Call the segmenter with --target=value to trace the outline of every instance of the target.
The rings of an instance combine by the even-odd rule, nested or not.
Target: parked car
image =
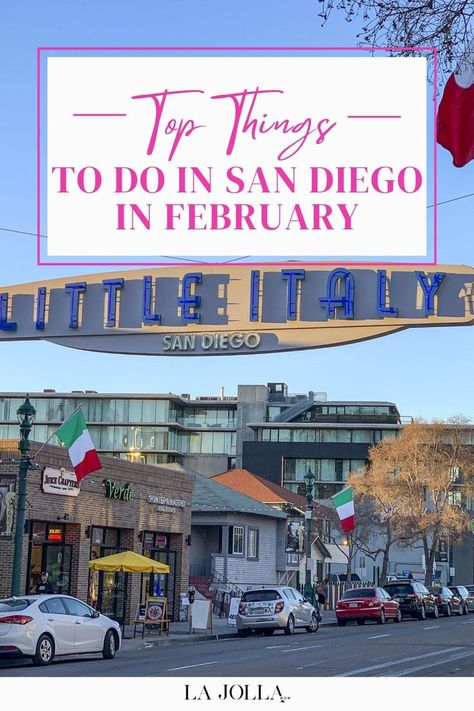
[[[379,587],[370,587],[368,588],[355,588],[346,591],[336,605],[336,617],[339,626],[345,626],[348,621],[356,620],[359,625],[365,624],[366,620],[371,620],[375,621],[379,624],[384,624],[389,618],[398,623],[402,621],[402,616],[399,603],[391,599],[390,595],[383,589]]]
[[[56,656],[89,653],[101,653],[105,659],[112,659],[121,646],[121,636],[119,624],[77,599],[69,596],[42,594],[0,599],[0,656],[22,656],[31,658],[34,664],[43,666],[51,663]]]
[[[296,589],[284,586],[277,586],[270,588],[249,590],[242,595],[236,620],[237,629],[239,636],[245,636],[252,631],[262,631],[267,635],[271,635],[275,630],[282,629],[287,634],[293,634],[296,628],[302,627],[309,632],[317,632],[319,625],[319,609],[315,607]]]
[[[467,584],[463,586],[472,594],[474,594],[474,585],[472,584]]]
[[[390,582],[383,586],[386,592],[395,600],[400,604],[400,608],[403,616],[408,615],[419,619],[424,620],[428,614],[436,618],[439,616],[439,609],[434,596],[423,584],[416,581],[408,579],[404,581]]]
[[[463,603],[460,597],[456,595],[446,586],[429,586],[428,590],[435,596],[439,611],[443,614],[448,617],[452,614],[456,614],[460,615],[463,614]]]
[[[463,604],[464,610],[464,614],[468,614],[468,612],[474,612],[474,596],[465,586],[459,585],[454,586],[449,586],[449,588],[453,593],[461,598]]]

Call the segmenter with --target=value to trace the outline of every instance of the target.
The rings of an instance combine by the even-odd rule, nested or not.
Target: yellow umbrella
[[[167,565],[131,551],[124,551],[119,553],[110,555],[95,559],[89,561],[89,568],[109,572],[146,573],[169,573],[171,568]]]
[[[118,553],[91,560],[88,563],[90,569],[108,572],[125,572],[123,604],[123,637],[125,637],[125,620],[127,608],[127,573],[170,573],[169,566],[160,562],[138,554],[132,551],[124,551]]]

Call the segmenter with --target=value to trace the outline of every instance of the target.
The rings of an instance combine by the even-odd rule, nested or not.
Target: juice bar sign
[[[294,264],[253,267],[243,266],[206,265],[193,272],[177,267],[98,274],[0,288],[0,341],[43,339],[61,345],[88,350],[129,354],[170,355],[179,356],[248,354],[314,348],[363,340],[389,334],[410,327],[428,326],[471,325],[474,321],[474,268],[462,266],[451,266],[379,268],[343,265],[337,267],[315,266],[308,268]]]

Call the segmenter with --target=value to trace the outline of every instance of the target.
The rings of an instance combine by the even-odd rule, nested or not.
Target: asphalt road
[[[400,624],[354,626],[321,628],[315,635],[300,631],[291,637],[277,632],[272,637],[257,636],[198,642],[185,641],[165,643],[160,646],[134,651],[121,652],[115,660],[107,661],[91,656],[60,660],[45,668],[33,667],[29,661],[0,661],[0,677],[39,676],[130,677],[193,677],[206,676],[279,677],[320,676],[337,677],[438,676],[451,677],[474,676],[474,614],[468,616],[424,620],[405,620]]]

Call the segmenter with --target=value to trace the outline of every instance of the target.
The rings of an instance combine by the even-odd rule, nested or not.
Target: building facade
[[[30,394],[30,400],[37,412],[30,439],[45,443],[71,413],[81,405],[92,438],[99,454],[145,464],[177,463],[209,477],[235,467],[244,467],[298,493],[302,478],[310,465],[317,478],[316,498],[325,498],[342,487],[349,471],[359,468],[367,460],[369,446],[384,436],[394,436],[400,425],[400,416],[394,403],[354,403],[328,402],[324,393],[290,395],[285,383],[270,383],[266,385],[238,385],[237,396],[200,396],[192,399],[189,394],[125,394],[78,391],[63,393],[47,390]],[[24,393],[0,393],[0,440],[18,437],[16,411],[23,401]]]
[[[171,619],[178,619],[180,594],[186,593],[188,588],[192,493],[194,477],[174,467],[148,466],[102,457],[103,468],[82,480],[79,491],[67,474],[71,467],[66,449],[47,445],[38,452],[39,444],[32,443],[31,456],[40,468],[28,471],[26,520],[21,569],[21,594],[34,593],[42,570],[47,570],[54,591],[78,597],[113,618],[122,621],[124,614],[124,574],[89,571],[88,561],[124,550],[131,550],[169,565],[171,573],[164,575],[129,575],[127,595],[129,618],[133,618],[139,603],[143,605],[146,595],[159,593],[167,596]],[[0,446],[0,491],[17,493],[18,453],[16,441],[1,441]],[[12,574],[14,519],[11,525],[0,526],[0,597],[10,595]]]

